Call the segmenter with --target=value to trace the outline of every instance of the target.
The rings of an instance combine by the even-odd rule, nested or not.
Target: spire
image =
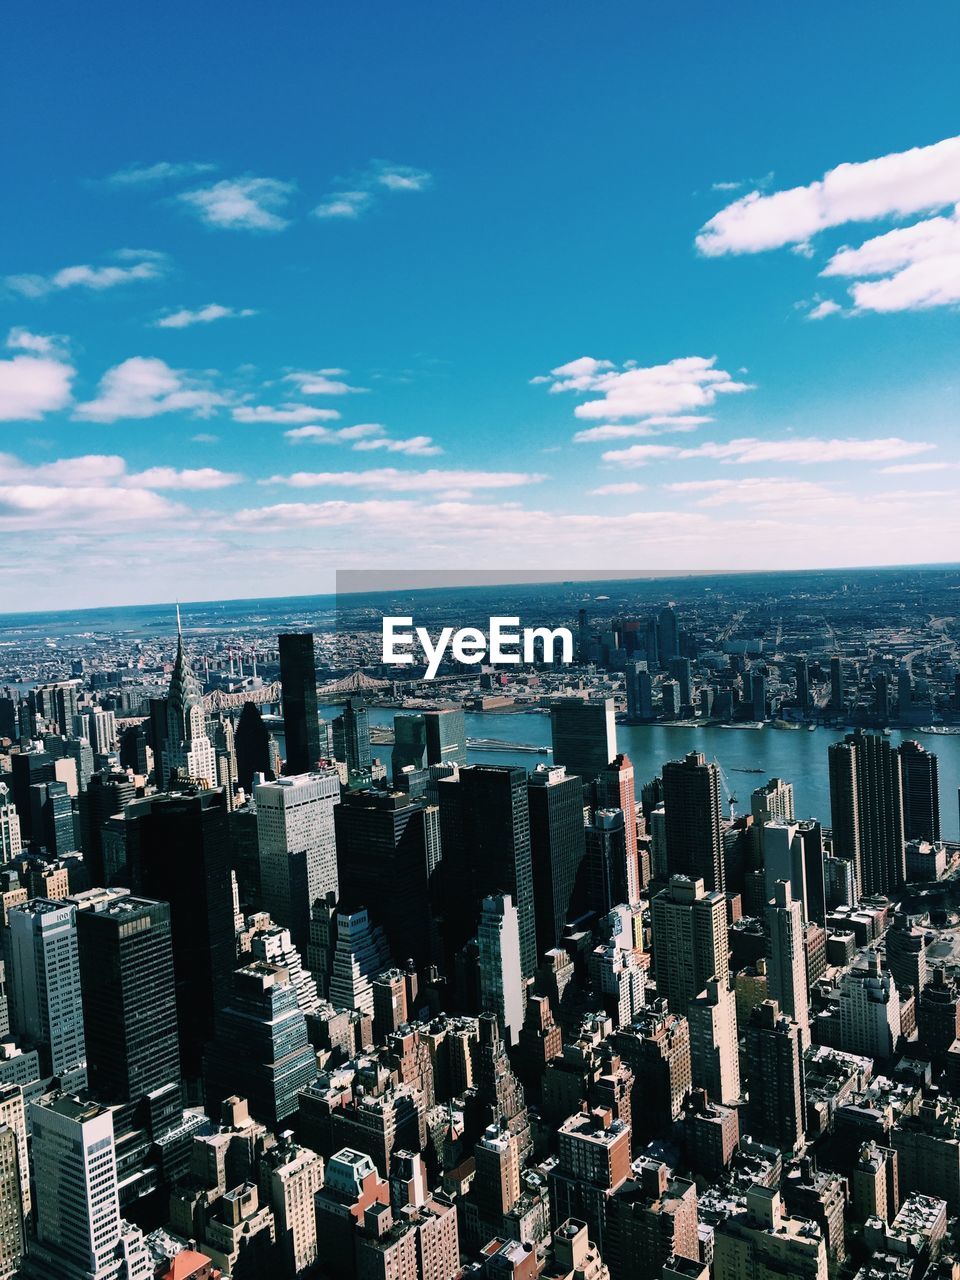
[[[180,611],[179,602],[177,601],[175,606],[176,610],[176,616],[178,640],[182,642],[182,631]]]

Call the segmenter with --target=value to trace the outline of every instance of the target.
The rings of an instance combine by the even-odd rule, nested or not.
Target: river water
[[[750,812],[750,792],[770,777],[778,776],[793,784],[797,817],[813,817],[829,825],[830,817],[827,747],[845,734],[827,729],[776,730],[768,724],[758,731],[710,726],[617,725],[618,749],[628,754],[634,766],[638,795],[641,785],[658,774],[664,763],[696,750],[719,763],[727,786],[738,798],[737,813]],[[960,836],[958,793],[960,786],[960,736],[936,735],[893,730],[889,738],[894,747],[907,737],[916,739],[938,757],[942,838],[955,842]],[[465,715],[467,736],[549,747],[551,739],[548,713],[469,713]],[[469,752],[472,763],[515,764],[531,770],[552,757],[521,751],[474,751]],[[369,706],[370,724],[392,725],[395,709]],[[343,707],[324,705],[319,712],[324,719],[333,719]],[[390,746],[374,746],[374,753],[389,766]]]

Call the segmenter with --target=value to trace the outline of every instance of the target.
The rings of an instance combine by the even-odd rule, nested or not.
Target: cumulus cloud
[[[183,412],[204,418],[226,402],[222,396],[181,370],[175,370],[158,358],[132,357],[106,372],[101,380],[95,399],[77,405],[73,416],[79,420],[108,423],[123,419],[145,419],[172,412]]]
[[[668,459],[684,460],[702,458],[717,460],[726,464],[750,465],[773,462],[813,465],[846,462],[879,462],[908,457],[933,450],[936,446],[931,443],[906,440],[898,437],[868,438],[840,438],[796,437],[779,440],[765,440],[747,437],[723,443],[710,442],[691,448],[676,446],[635,445],[623,450],[606,451],[602,456],[605,462],[634,467]]]
[[[0,421],[39,421],[45,414],[64,409],[70,404],[72,383],[76,371],[63,356],[61,340],[36,334],[20,327],[9,330],[5,347],[19,353],[8,359],[0,359]]]
[[[226,472],[211,468],[185,469],[181,470],[165,466],[157,466],[127,476],[124,481],[125,487],[149,489],[158,489],[194,491],[216,490],[242,483],[243,478],[242,474]]]
[[[253,309],[237,309],[216,304],[209,304],[196,310],[182,309],[166,315],[156,321],[156,327],[178,329],[189,327],[198,324],[205,324],[227,318],[242,318],[254,316],[258,313]]]
[[[381,468],[362,471],[318,472],[298,472],[288,476],[276,475],[260,483],[285,485],[295,488],[326,487],[364,488],[390,492],[456,492],[467,493],[480,489],[490,490],[522,487],[540,483],[546,478],[543,474],[537,473],[433,469],[425,471],[404,471],[394,468]]]
[[[146,165],[129,165],[108,176],[105,181],[114,186],[148,186],[195,176],[213,170],[216,166],[210,163],[194,162],[176,162],[161,161]]]
[[[366,388],[356,387],[338,379],[347,372],[341,369],[322,369],[317,371],[293,371],[285,376],[285,380],[294,383],[302,394],[334,396],[366,392]]]
[[[189,512],[185,507],[149,490],[125,490],[122,501],[118,501],[117,490],[105,487],[65,487],[28,484],[0,485],[0,528],[9,531],[26,530],[32,528],[76,528],[84,532],[106,529],[120,529],[147,523],[152,524],[181,518]]]
[[[820,181],[766,195],[753,191],[722,210],[701,228],[696,241],[698,249],[707,256],[750,253],[792,245],[804,245],[820,231],[852,222],[865,222],[935,210],[960,200],[960,137],[952,137],[937,143],[859,163],[843,163],[828,171]]]
[[[176,199],[198,216],[206,225],[217,228],[262,231],[281,231],[289,225],[286,210],[295,188],[293,183],[271,178],[250,176],[241,178],[223,180],[206,187],[182,193]]]
[[[753,388],[717,367],[716,357],[690,356],[676,359],[660,365],[641,367],[631,360],[619,368],[610,361],[583,357],[557,367],[541,377],[552,393],[572,392],[593,397],[575,407],[575,416],[582,419],[638,419],[646,426],[696,425],[697,411],[712,407],[720,395],[740,393]]]
[[[114,264],[102,266],[83,264],[66,267],[48,275],[36,274],[24,274],[8,276],[5,282],[8,288],[26,297],[39,298],[55,292],[78,288],[99,292],[130,283],[154,280],[166,273],[168,262],[165,254],[147,250],[122,250],[113,255],[118,261]]]
[[[432,184],[432,175],[426,171],[409,166],[374,160],[367,169],[339,184],[312,210],[313,216],[323,220],[340,219],[355,220],[372,208],[378,195],[384,193],[411,193],[424,191]]]

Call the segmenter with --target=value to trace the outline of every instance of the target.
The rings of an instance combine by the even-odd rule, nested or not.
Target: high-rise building
[[[32,1201],[24,1093],[23,1087],[15,1083],[0,1083],[0,1126],[14,1136],[14,1158],[17,1174],[17,1186],[15,1200],[13,1196],[13,1179],[6,1167],[9,1157],[8,1151],[4,1150],[2,1163],[4,1167],[3,1181],[9,1193],[0,1198],[0,1216],[5,1212],[11,1215],[3,1221],[3,1243],[0,1247],[8,1257],[16,1243],[16,1217],[22,1232],[25,1220],[30,1218],[32,1211]]]
[[[245,702],[241,711],[234,737],[237,766],[237,783],[249,795],[252,791],[254,776],[262,773],[267,780],[274,781],[272,738],[257,705],[252,702]]]
[[[811,708],[811,694],[808,662],[806,657],[798,657],[795,662],[796,692],[796,701],[799,709],[803,715],[808,714]]]
[[[321,750],[317,704],[314,641],[313,633],[292,633],[278,636],[286,763],[284,772],[294,775],[306,773],[315,768],[321,758]]]
[[[690,1029],[690,1043],[692,1078],[694,1086],[705,1090],[711,1101],[720,1104],[736,1104],[740,1098],[738,1031],[735,991],[728,977],[723,979],[709,978],[704,990],[688,1004],[687,1013]]]
[[[126,774],[118,770],[100,770],[91,774],[86,789],[79,794],[81,842],[85,863],[89,870],[91,885],[101,885],[108,882],[103,853],[103,826],[111,816],[122,813],[125,808],[136,796],[136,787]]]
[[[335,916],[336,941],[332,952],[328,992],[330,1001],[336,1006],[362,1012],[372,1019],[374,1014],[373,978],[390,966],[390,953],[382,928],[377,925],[372,925],[366,907],[350,911],[336,911]]]
[[[36,1240],[30,1245],[31,1273],[58,1280],[150,1280],[154,1266],[141,1236],[123,1223],[120,1216],[116,1153],[112,1110],[64,1093],[45,1104],[32,1103],[30,1109],[36,1193]]]
[[[391,756],[391,770],[395,785],[400,774],[407,768],[422,770],[426,768],[427,756],[426,726],[422,713],[401,713],[394,716],[394,744]]]
[[[423,712],[426,743],[426,761],[428,765],[436,765],[448,763],[467,765],[466,729],[463,710],[459,707],[447,707]]]
[[[583,813],[583,788],[579,778],[568,775],[563,766],[539,764],[527,781],[536,935],[540,952],[561,944],[566,923],[577,915],[585,906],[585,896],[581,882],[581,870],[586,852]]]
[[[592,702],[572,697],[562,697],[551,704],[552,759],[555,765],[564,765],[569,775],[578,776],[585,786],[617,755],[615,713],[613,698]]]
[[[34,784],[56,781],[54,758],[45,751],[32,746],[30,750],[13,753],[10,758],[12,796],[20,821],[21,840],[26,844],[33,839],[42,839],[42,834],[32,830],[31,788]]]
[[[56,780],[51,782],[35,783],[30,788],[32,844],[34,848],[41,847],[54,859],[76,849],[73,807],[67,783]]]
[[[647,661],[632,661],[625,664],[625,678],[628,720],[640,722],[654,719],[652,692],[652,683]]]
[[[360,699],[348,698],[342,713],[333,720],[333,747],[335,759],[346,764],[348,775],[361,775],[369,771],[372,761],[369,727],[369,716],[366,704]]]
[[[830,706],[831,713],[836,716],[843,712],[845,701],[844,672],[842,656],[836,655],[831,658],[830,665],[830,683],[831,687]]]
[[[777,1001],[768,999],[751,1010],[744,1030],[746,1075],[748,1106],[745,1127],[756,1140],[792,1153],[802,1145],[804,1130],[804,1098],[802,1078],[802,1050],[799,1025],[780,1013]]]
[[[101,894],[82,894],[74,898],[89,1082],[90,1089],[104,1101],[130,1103],[169,1085],[181,1086],[170,912],[169,904],[138,898],[120,890]]]
[[[758,1183],[747,1190],[745,1208],[739,1208],[717,1225],[714,1237],[713,1273],[715,1280],[741,1280],[748,1275],[755,1280],[774,1280],[785,1275],[795,1276],[800,1280],[827,1280],[828,1270],[827,1248],[821,1228],[806,1218],[791,1217],[783,1212],[779,1191]]]
[[[207,1114],[218,1115],[222,1101],[232,1095],[246,1097],[252,1116],[275,1131],[298,1108],[298,1093],[316,1077],[316,1058],[308,1037],[306,1019],[298,1003],[297,994],[285,969],[263,961],[255,961],[235,971],[232,994],[217,1017],[217,1033],[204,1054],[204,1089]]]
[[[882,1060],[891,1059],[901,1034],[901,1006],[896,984],[889,972],[881,970],[880,957],[875,951],[860,954],[855,963],[842,974],[839,985],[840,1047],[847,1052]]]
[[[317,899],[338,891],[337,855],[334,816],[341,795],[337,769],[331,765],[306,773],[288,776],[254,785],[262,905],[275,922],[290,929],[295,942],[302,948],[307,944],[311,907]]]
[[[524,1016],[524,989],[521,969],[518,913],[509,894],[497,894],[484,897],[477,934],[478,946],[481,1008],[497,1016],[503,1037],[509,1049],[516,1044]]]
[[[518,911],[522,970],[524,978],[533,977],[537,962],[527,778],[524,769],[510,766],[472,765],[460,769],[458,778],[442,780],[438,787],[441,829],[444,923],[448,953],[451,958],[475,932],[483,898],[491,893],[509,893]]]
[[[87,1073],[75,910],[70,904],[33,898],[8,913],[8,953],[12,998],[10,1010],[12,1026],[18,1037],[38,1049],[44,1074],[57,1076],[65,1088],[82,1088],[86,1085]]]
[[[22,846],[20,820],[10,792],[5,783],[0,783],[0,863],[5,864],[11,861],[20,854]]]
[[[703,880],[673,875],[667,888],[653,898],[651,906],[654,972],[659,995],[666,1000],[671,1012],[685,1016],[690,1001],[705,989],[711,977],[723,981],[729,975],[729,955],[726,898],[719,891],[705,892]]]
[[[769,996],[776,1001],[783,1012],[800,1026],[802,1044],[805,1049],[810,1043],[809,1020],[809,1006],[803,914],[800,902],[793,899],[789,882],[780,879],[775,883],[773,899],[766,908],[766,922],[770,948],[767,970]]]
[[[633,765],[628,756],[620,752],[598,773],[595,785],[598,807],[603,808],[618,808],[623,811],[626,849],[627,884],[625,901],[632,905],[640,901],[641,879],[639,867],[636,812],[637,808]]]
[[[161,778],[157,781],[160,789],[167,790],[175,778],[179,783],[190,782],[196,785],[211,787],[217,783],[216,752],[207,734],[201,686],[186,658],[178,610],[178,635],[177,652],[166,703],[166,735],[161,757]]]
[[[273,1211],[276,1227],[278,1248],[284,1269],[283,1274],[295,1280],[312,1272],[318,1260],[318,1241],[314,1197],[323,1185],[323,1161],[317,1153],[295,1143],[290,1132],[283,1132],[276,1144],[265,1151],[260,1161],[259,1173],[261,1192]]]
[[[586,1222],[591,1237],[602,1251],[605,1245],[608,1210],[613,1195],[630,1176],[630,1126],[613,1118],[609,1109],[597,1109],[590,1113],[577,1112],[564,1121],[558,1132],[558,1158],[548,1177],[552,1221],[561,1222],[570,1217]]]
[[[21,1171],[18,1159],[18,1135],[6,1123],[0,1122],[0,1275],[6,1279],[18,1274],[25,1250],[25,1215],[23,1209]]]
[[[157,796],[135,801],[125,810],[126,842],[131,886],[136,894],[170,904],[181,1062],[184,1075],[198,1080],[202,1047],[212,1031],[215,1009],[227,990],[235,963],[235,931],[230,866],[230,837],[229,814],[224,793],[218,789]]]
[[[900,761],[903,797],[903,812],[904,834],[906,840],[926,840],[932,843],[940,841],[940,818],[938,764],[937,756],[927,751],[919,742],[908,740],[901,743],[897,751]]]
[[[854,861],[857,889],[861,897],[879,893],[893,895],[904,882],[906,873],[902,783],[900,757],[887,738],[882,735],[859,731],[828,747],[831,808],[834,856]]]
[[[775,777],[751,793],[751,812],[755,824],[762,827],[766,822],[775,821],[792,822],[795,816],[793,784]]]
[[[433,888],[428,851],[428,817],[434,814],[422,801],[402,792],[365,790],[346,794],[334,812],[341,910],[367,909],[373,922],[383,928],[392,955],[402,963],[412,959],[419,968],[439,959],[433,955],[433,923],[431,911]]]
[[[719,767],[714,763],[708,763],[703,753],[691,752],[683,760],[666,763],[662,769],[665,817],[666,851],[670,873],[702,878],[707,891],[725,891],[725,877]]]
[[[670,661],[680,656],[679,637],[679,626],[676,613],[672,606],[667,606],[660,611],[657,620],[657,633],[658,649],[660,665],[666,668]]]

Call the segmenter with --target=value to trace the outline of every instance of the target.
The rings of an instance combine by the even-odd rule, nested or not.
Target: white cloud
[[[908,441],[898,437],[870,438],[836,438],[798,437],[779,440],[764,440],[748,437],[724,443],[710,442],[691,448],[672,446],[634,445],[626,449],[605,452],[602,456],[604,462],[636,467],[669,458],[681,460],[707,458],[730,464],[749,465],[772,462],[783,462],[801,465],[818,465],[843,462],[872,462],[889,461],[930,451],[936,447],[932,443]]]
[[[131,283],[154,280],[162,276],[167,269],[166,255],[150,251],[137,251],[123,250],[113,255],[127,265],[92,266],[87,264],[65,267],[49,275],[27,274],[8,276],[5,282],[8,288],[26,297],[37,298],[56,292],[76,288],[83,288],[98,292]]]
[[[841,305],[832,300],[827,299],[819,301],[809,312],[806,318],[810,320],[819,320],[842,311]]]
[[[938,216],[871,238],[856,248],[843,248],[832,256],[821,273],[824,277],[885,277],[857,281],[849,289],[857,312],[891,312],[926,309],[960,303],[960,208],[959,204],[949,216]]]
[[[691,356],[648,367],[639,367],[629,361],[619,370],[608,360],[583,357],[553,369],[549,377],[551,393],[573,392],[599,396],[576,406],[575,416],[584,419],[609,418],[613,419],[636,418],[644,420],[648,425],[680,416],[685,426],[698,410],[712,407],[719,395],[743,392],[751,389],[748,384],[736,380],[727,372],[716,367],[716,357]]]
[[[635,424],[606,424],[576,432],[573,438],[574,443],[594,443],[620,439],[649,437],[672,433],[682,433],[695,430],[699,425],[712,422],[714,418],[707,416],[660,416],[646,419]]]
[[[345,182],[341,183],[312,210],[313,216],[325,220],[335,219],[356,220],[374,205],[378,193],[416,193],[426,189],[432,184],[432,175],[423,169],[381,161],[374,161],[368,168]]]
[[[74,417],[80,420],[100,422],[113,422],[124,418],[145,419],[171,412],[183,412],[202,417],[207,416],[216,408],[224,404],[224,398],[182,371],[173,369],[158,358],[133,357],[107,371],[101,379],[95,399],[75,406]]]
[[[221,438],[217,435],[209,433],[199,433],[191,436],[191,442],[199,444],[210,445],[218,443]]]
[[[358,440],[353,447],[357,451],[385,450],[390,452],[421,456],[431,456],[444,452],[440,446],[433,444],[431,436],[419,435],[404,439],[397,439],[382,437]]]
[[[446,492],[455,491],[468,493],[478,489],[503,489],[527,486],[542,482],[546,477],[541,473],[501,472],[433,469],[425,471],[404,471],[394,468],[381,468],[364,471],[318,472],[298,472],[288,476],[276,475],[261,483],[286,485],[293,488],[326,487],[366,488],[387,492]]]
[[[204,324],[227,318],[242,318],[254,316],[258,313],[252,309],[237,309],[216,304],[209,304],[196,310],[184,309],[168,314],[156,321],[156,327],[179,329],[198,324]]]
[[[244,477],[237,473],[230,473],[211,468],[188,469],[180,470],[172,467],[158,466],[125,477],[124,486],[141,489],[170,489],[192,491],[217,490],[240,483]]]
[[[134,165],[128,166],[109,175],[105,181],[115,186],[146,186],[193,176],[213,170],[216,166],[210,163],[192,162],[175,162],[161,161],[148,165]]]
[[[859,163],[844,163],[827,172],[821,181],[763,196],[756,190],[724,208],[702,228],[695,243],[706,256],[753,253],[789,245],[804,245],[821,230],[849,223],[904,216],[937,209],[960,200],[960,137],[952,137],[937,143]]]
[[[149,490],[124,490],[122,501],[118,500],[117,490],[109,487],[68,487],[18,484],[0,486],[0,528],[8,531],[35,528],[55,528],[74,527],[86,532],[102,529],[114,529],[181,518],[188,513],[185,507]]]
[[[295,371],[285,375],[285,380],[293,382],[303,395],[341,395],[365,392],[366,388],[356,387],[335,378],[344,375],[345,370],[322,369],[314,372],[308,371]]]
[[[46,414],[66,408],[71,403],[71,389],[76,370],[58,354],[56,340],[31,333],[23,328],[10,329],[6,342],[7,348],[21,352],[10,359],[0,359],[0,421],[37,421]]]
[[[597,496],[611,496],[630,495],[644,491],[647,486],[634,482],[621,482],[601,486],[590,490],[591,494]]]
[[[285,403],[278,406],[264,405],[241,405],[234,408],[232,414],[234,420],[241,423],[256,423],[285,425],[295,423],[330,421],[339,419],[341,415],[338,411],[301,404]],[[325,432],[324,428],[317,429]]]
[[[305,443],[334,445],[362,440],[369,437],[382,435],[386,429],[379,424],[373,423],[365,423],[343,428],[333,429],[321,426],[305,426],[291,429],[284,432],[284,437],[294,445]]]
[[[208,225],[219,228],[270,231],[280,231],[289,225],[289,219],[284,215],[295,188],[293,183],[262,177],[245,177],[220,181],[208,187],[180,194],[177,199],[194,212]]]
[[[899,464],[878,468],[880,474],[918,474],[953,469],[960,464],[942,461],[940,462],[923,462]]]

